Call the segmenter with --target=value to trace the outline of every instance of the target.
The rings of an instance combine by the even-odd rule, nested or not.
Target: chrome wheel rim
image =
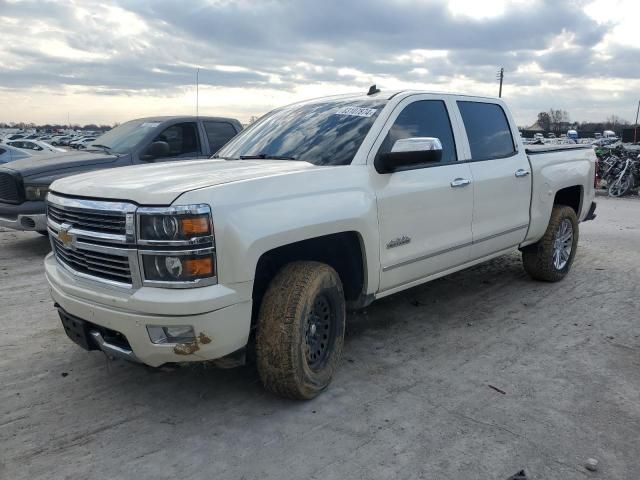
[[[555,236],[553,252],[553,261],[554,267],[558,270],[562,270],[567,264],[571,255],[573,239],[573,229],[571,221],[565,218],[561,223]]]

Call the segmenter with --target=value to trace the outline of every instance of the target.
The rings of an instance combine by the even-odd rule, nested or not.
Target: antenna
[[[501,98],[503,81],[504,75],[504,68],[500,68],[500,69],[497,75],[497,79],[499,79],[499,98]]]
[[[196,117],[200,116],[199,115],[199,72],[200,68],[197,68],[196,75]]]
[[[377,88],[376,84],[372,84],[374,85],[371,85],[367,94],[369,96],[380,92],[380,89]]]

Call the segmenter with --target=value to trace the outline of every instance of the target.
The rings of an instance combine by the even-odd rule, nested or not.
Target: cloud
[[[52,91],[51,113],[74,95],[111,96],[115,121],[125,119],[130,98],[181,99],[190,102],[197,67],[204,99],[237,98],[238,104],[223,103],[229,110],[259,114],[283,101],[296,100],[308,92],[333,93],[363,88],[374,82],[385,88],[463,89],[471,93],[496,94],[495,73],[502,66],[506,73],[505,93],[524,124],[549,105],[535,106],[535,99],[553,90],[559,108],[577,112],[573,117],[595,113],[579,99],[593,97],[600,88],[574,98],[573,89],[594,79],[616,86],[616,109],[633,100],[633,89],[618,80],[640,78],[640,45],[634,44],[624,17],[603,16],[603,6],[576,0],[566,2],[501,0],[491,2],[396,0],[328,0],[264,1],[194,0],[182,2],[163,0],[128,0],[108,4],[95,0],[58,2],[0,0],[0,21],[3,26],[3,40],[0,44],[0,96],[19,98]],[[17,120],[8,116],[24,110],[4,108],[0,120]],[[31,119],[47,114],[45,110],[33,113]],[[626,111],[613,112],[628,118]]]

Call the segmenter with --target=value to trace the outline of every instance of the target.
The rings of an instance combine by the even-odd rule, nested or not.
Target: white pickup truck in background
[[[105,172],[90,172],[54,182],[48,197],[48,228],[54,252],[45,259],[46,275],[67,334],[82,347],[158,367],[166,363],[217,360],[228,365],[243,362],[246,353],[255,354],[258,373],[267,389],[290,398],[310,399],[327,387],[337,367],[343,346],[346,310],[360,308],[375,300],[520,248],[525,269],[535,280],[558,281],[568,273],[577,250],[579,222],[594,217],[595,154],[589,146],[523,148],[515,123],[501,99],[405,91],[386,93],[373,89],[368,94],[330,97],[299,103],[272,111],[236,137],[217,153],[218,161],[200,160],[129,167]]]

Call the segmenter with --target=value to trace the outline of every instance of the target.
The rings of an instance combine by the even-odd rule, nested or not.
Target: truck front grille
[[[121,287],[131,288],[141,286],[141,279],[138,258],[133,233],[135,204],[64,197],[50,191],[47,200],[47,224],[54,253],[58,261],[74,274]]]
[[[98,232],[125,235],[126,231],[126,217],[125,212],[117,212],[82,210],[74,208],[69,208],[49,203],[47,207],[47,215],[58,224],[66,224],[79,229]]]
[[[8,173],[0,173],[0,201],[11,203],[18,203],[20,200],[20,191],[17,179],[12,175]]]
[[[131,270],[128,256],[122,256],[89,250],[82,249],[82,243],[75,247],[69,248],[65,247],[58,238],[53,237],[52,240],[57,258],[69,267],[77,272],[96,277],[102,278],[124,284],[128,285],[132,285],[132,281]]]

